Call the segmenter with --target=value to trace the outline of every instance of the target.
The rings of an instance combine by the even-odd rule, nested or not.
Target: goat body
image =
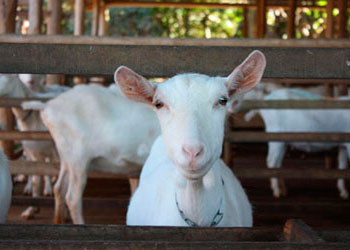
[[[322,132],[345,132],[349,133],[350,129],[348,125],[350,122],[350,111],[343,109],[315,110],[298,110],[294,109],[280,110],[263,109],[258,111],[264,120],[266,132]],[[328,150],[335,147],[340,147],[338,168],[343,169],[347,168],[347,159],[346,155],[350,157],[350,143],[330,143],[308,142],[269,142],[268,147],[267,166],[270,168],[277,168],[281,167],[287,145],[291,145],[300,150],[307,152],[314,152]],[[280,89],[273,92],[264,99],[267,100],[319,100],[323,98],[322,96],[305,91],[296,89]],[[343,179],[338,179],[338,187],[341,198],[348,199],[348,194]],[[277,178],[271,178],[271,185],[275,197],[279,197],[281,194]],[[342,97],[338,100],[349,100],[350,97]],[[251,116],[248,112],[247,117]]]
[[[87,180],[87,171],[94,170],[123,174],[138,174],[151,148],[152,143],[159,134],[159,124],[151,109],[145,105],[132,102],[121,95],[117,86],[113,85],[109,88],[94,86],[77,86],[42,106],[32,102],[24,104],[28,109],[32,106],[42,108],[41,115],[55,142],[60,157],[61,165],[59,177],[54,188],[56,202],[55,217],[55,223],[62,223],[65,219],[65,203],[67,204],[74,223],[79,224],[84,223],[82,212],[82,196]]]
[[[265,67],[265,59],[262,53],[255,51],[226,78],[220,77],[211,77],[199,74],[182,74],[171,78],[165,82],[158,85],[154,85],[141,76],[124,66],[119,67],[115,73],[115,80],[124,95],[131,100],[148,104],[155,110],[161,125],[162,134],[153,145],[151,152],[142,170],[139,186],[131,199],[127,214],[127,225],[185,226],[252,226],[252,209],[244,190],[229,168],[219,158],[221,154],[224,134],[224,123],[229,104],[235,96],[248,92],[260,81]]]

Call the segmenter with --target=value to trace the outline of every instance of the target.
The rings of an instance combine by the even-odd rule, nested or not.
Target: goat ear
[[[231,97],[235,94],[242,94],[247,92],[251,90],[256,84],[260,82],[266,65],[266,61],[265,57],[263,53],[257,50],[255,50],[237,67],[234,70],[229,76],[225,84],[229,91],[229,96]]]
[[[119,87],[122,93],[128,98],[134,101],[146,103],[151,104],[156,87],[146,79],[125,66],[121,66],[114,72],[114,79],[116,83]]]

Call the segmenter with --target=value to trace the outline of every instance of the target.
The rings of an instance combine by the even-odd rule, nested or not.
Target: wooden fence
[[[345,230],[315,230],[307,225],[301,220],[288,220],[283,227],[239,228],[193,228],[171,227],[147,227],[107,226],[91,225],[87,226],[77,225],[62,225],[58,226],[50,225],[0,225],[0,249],[18,249],[19,247],[27,249],[112,249],[118,248],[127,249],[229,249],[306,249],[310,250],[335,249],[349,249],[350,245],[350,232]]]
[[[347,83],[346,80],[350,79],[350,42],[346,40],[285,40],[220,40],[186,39],[182,40],[156,39],[125,39],[55,36],[20,36],[8,35],[0,37],[0,73],[40,73],[82,75],[111,75],[118,66],[125,65],[148,77],[168,77],[183,72],[197,72],[212,75],[228,75],[254,48],[263,51],[267,59],[267,66],[264,77],[273,79],[290,78],[302,80],[309,79],[320,81],[325,80],[329,83],[331,78],[337,82]],[[240,132],[227,131],[226,142],[304,141],[331,142],[343,142],[350,141],[350,134],[344,133],[284,133]],[[320,100],[316,101],[300,100],[276,101],[256,101],[246,101],[243,108],[247,109],[268,108],[309,109],[350,109],[350,101]],[[1,131],[0,140],[48,140],[52,137],[46,132],[31,132]],[[349,177],[349,169],[336,172],[325,171],[311,170],[309,178],[326,178]],[[292,176],[280,170],[269,170],[255,169],[249,178],[265,178],[269,176]],[[2,98],[0,102],[1,107],[19,106],[23,99],[10,99]],[[36,172],[34,165],[25,171],[21,163],[12,163],[13,174],[24,170],[27,174]],[[44,173],[56,174],[58,169],[52,168],[39,172]],[[302,178],[302,174],[294,174],[295,178]],[[247,177],[246,173],[237,173],[237,175]],[[38,163],[40,169],[44,169],[42,163]]]

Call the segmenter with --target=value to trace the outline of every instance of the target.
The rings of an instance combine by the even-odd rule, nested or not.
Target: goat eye
[[[161,109],[164,105],[164,103],[159,100],[157,100],[154,104],[154,105],[157,109]]]
[[[219,104],[223,106],[225,106],[227,103],[228,99],[225,97],[220,97],[218,101]]]

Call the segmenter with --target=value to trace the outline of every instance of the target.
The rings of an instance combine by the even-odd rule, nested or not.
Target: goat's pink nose
[[[204,146],[202,145],[183,145],[182,150],[185,154],[190,160],[193,160],[197,158],[201,155],[203,154],[204,150]]]

